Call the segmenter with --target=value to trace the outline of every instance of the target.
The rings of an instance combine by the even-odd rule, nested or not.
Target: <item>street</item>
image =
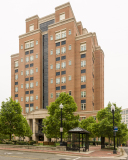
[[[41,153],[27,152],[11,151],[9,150],[10,151],[5,150],[0,150],[0,160],[105,160],[109,158],[92,158],[87,157],[71,156],[66,155],[52,154]],[[124,159],[126,158],[122,158],[118,157],[119,158],[110,158],[108,159],[111,160],[119,160]],[[126,149],[127,150],[128,152],[128,149]]]

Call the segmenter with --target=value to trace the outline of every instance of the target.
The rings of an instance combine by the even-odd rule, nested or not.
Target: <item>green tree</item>
[[[61,103],[63,104],[62,115],[63,134],[63,136],[64,138],[67,134],[68,130],[72,129],[73,128],[78,126],[79,124],[79,115],[75,116],[74,113],[77,109],[77,106],[72,96],[69,96],[69,94],[63,93],[61,93],[59,97],[53,102],[49,105],[51,106],[47,106],[49,117],[46,117],[43,121],[43,125],[44,125],[43,129],[43,133],[48,137],[46,138],[56,138],[60,137],[60,133],[61,119],[61,108],[60,110],[59,106]]]

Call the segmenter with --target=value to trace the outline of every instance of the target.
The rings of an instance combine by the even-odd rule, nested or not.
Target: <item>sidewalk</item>
[[[123,156],[119,154],[121,153],[119,152],[116,153],[118,154],[113,154],[113,150],[103,149],[101,151],[101,146],[90,146],[90,147],[89,151],[85,152],[79,152],[65,151],[61,151],[45,150],[30,149],[16,148],[4,148],[0,147],[0,150],[11,150],[15,151],[30,152],[34,152],[39,153],[37,152],[41,153],[56,154],[68,155],[72,156],[72,155],[84,157],[105,157],[110,158]]]

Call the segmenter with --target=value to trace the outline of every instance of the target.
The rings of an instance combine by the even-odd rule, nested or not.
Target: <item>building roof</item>
[[[79,127],[75,127],[77,128],[74,128],[68,131],[70,133],[85,133],[89,134],[91,133],[86,130]]]

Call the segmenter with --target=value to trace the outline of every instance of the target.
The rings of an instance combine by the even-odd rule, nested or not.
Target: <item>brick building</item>
[[[74,99],[77,104],[78,108],[75,114],[79,114],[82,119],[86,118],[90,116],[96,116],[97,112],[102,108],[104,108],[104,54],[102,50],[98,44],[96,33],[88,33],[87,29],[83,27],[81,21],[77,22],[74,16],[70,3],[67,3],[62,5],[55,8],[55,13],[49,15],[42,18],[40,18],[36,15],[27,19],[26,20],[26,33],[19,36],[19,53],[11,55],[11,95],[14,100],[19,101],[22,107],[23,111],[23,115],[27,118],[28,122],[31,127],[33,131],[33,140],[43,140],[44,136],[38,126],[42,123],[42,119],[48,115],[46,107],[58,97],[61,92],[65,92],[74,97]]]

